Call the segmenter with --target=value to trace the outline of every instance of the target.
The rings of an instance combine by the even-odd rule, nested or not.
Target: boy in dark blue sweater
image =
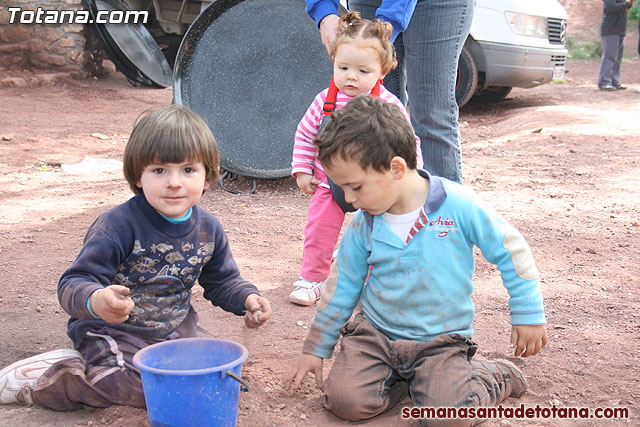
[[[228,239],[218,219],[196,205],[204,191],[217,180],[219,161],[216,143],[206,123],[194,113],[182,106],[173,105],[147,114],[136,124],[124,153],[124,175],[136,196],[101,215],[89,228],[81,251],[74,263],[62,276],[58,285],[58,299],[69,316],[68,333],[76,350],[55,350],[17,362],[0,371],[0,403],[34,404],[57,410],[81,409],[84,405],[99,407],[115,405],[145,406],[140,374],[131,361],[135,353],[146,346],[166,340],[207,335],[198,325],[198,317],[190,302],[193,286],[197,281],[204,289],[204,297],[225,310],[240,316],[244,314],[246,327],[255,328],[265,323],[272,313],[269,301],[261,296],[257,288],[242,278],[230,250]]]

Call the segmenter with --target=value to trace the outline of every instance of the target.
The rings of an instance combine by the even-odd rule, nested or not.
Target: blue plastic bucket
[[[246,381],[241,378],[242,363],[248,358],[248,350],[242,345],[229,341],[204,338],[186,338],[158,343],[140,350],[134,355],[133,363],[140,370],[149,420],[152,426],[235,426],[237,418],[239,394],[241,384],[248,388]]]

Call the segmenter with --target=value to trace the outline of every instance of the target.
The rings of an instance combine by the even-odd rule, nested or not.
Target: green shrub
[[[593,42],[587,42],[574,40],[570,38],[567,38],[566,47],[569,52],[569,57],[573,59],[599,59],[601,56],[601,41]]]
[[[640,17],[638,7],[638,2],[634,2],[633,6],[632,7],[628,12],[628,19],[631,20],[638,20]]]

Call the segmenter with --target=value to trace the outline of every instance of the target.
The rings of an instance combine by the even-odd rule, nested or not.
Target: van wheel
[[[456,100],[459,107],[464,106],[472,97],[476,91],[478,80],[478,76],[477,67],[471,54],[467,48],[463,47],[459,58],[456,85]]]
[[[490,103],[498,101],[502,99],[508,95],[511,91],[513,87],[490,86],[474,95],[471,100],[473,102],[486,103]]]

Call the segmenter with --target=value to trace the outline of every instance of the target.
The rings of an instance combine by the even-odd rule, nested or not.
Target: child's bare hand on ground
[[[317,386],[322,388],[323,378],[322,370],[323,366],[323,359],[319,357],[309,354],[302,354],[297,359],[295,364],[290,368],[285,376],[283,386],[286,390],[290,389],[292,382],[295,389],[298,388],[301,384],[304,378],[308,372],[312,371],[315,376]]]
[[[302,192],[306,194],[313,195],[315,192],[317,185],[321,184],[321,181],[311,175],[304,173],[296,173],[296,181],[299,188]]]
[[[512,325],[511,343],[511,347],[515,349],[514,356],[528,357],[537,354],[547,343],[547,335],[545,325]]]
[[[256,294],[250,294],[245,301],[245,306],[247,310],[245,314],[245,325],[249,328],[256,328],[262,325],[270,318],[272,311],[269,300]]]
[[[134,307],[134,303],[128,296],[130,291],[127,287],[119,285],[111,285],[93,293],[90,298],[91,309],[95,314],[108,323],[120,323],[124,322],[129,318],[129,314]]]

